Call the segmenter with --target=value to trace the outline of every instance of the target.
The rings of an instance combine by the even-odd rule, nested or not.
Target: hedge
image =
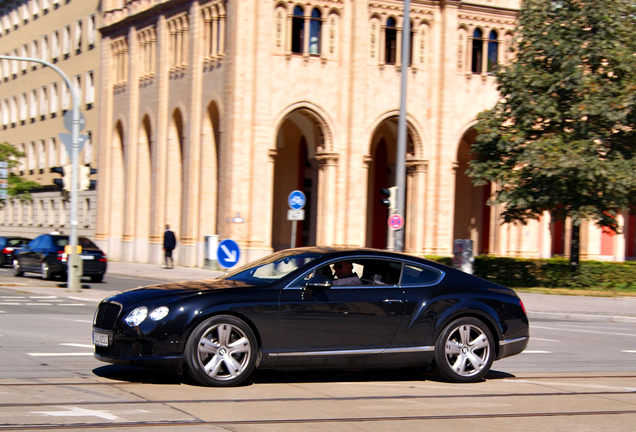
[[[560,258],[542,259],[527,259],[489,256],[476,256],[474,264],[474,275],[508,287],[587,288],[620,289],[632,289],[636,287],[636,262],[581,261],[577,269],[572,269],[567,259]],[[452,266],[452,257],[427,257],[427,258],[446,265]]]

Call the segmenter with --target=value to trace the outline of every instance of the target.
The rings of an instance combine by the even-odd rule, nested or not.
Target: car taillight
[[[107,259],[106,254],[103,254],[102,257],[99,258],[99,262],[107,262]]]
[[[67,254],[62,251],[59,251],[57,254],[57,258],[59,261],[66,262],[67,260]]]
[[[522,309],[522,311],[525,312],[523,313],[527,315],[527,313],[524,305],[522,300],[520,298],[520,305]]]
[[[5,247],[2,251],[2,253],[12,253],[14,250],[14,248],[10,247]]]

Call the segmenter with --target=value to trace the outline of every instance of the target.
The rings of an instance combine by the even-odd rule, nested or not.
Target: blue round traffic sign
[[[234,266],[238,263],[240,256],[240,249],[237,243],[230,239],[225,239],[219,243],[217,251],[217,259],[220,265],[226,268],[230,268]]]
[[[289,194],[288,199],[288,203],[290,208],[294,210],[299,210],[304,207],[306,203],[306,199],[305,195],[302,191],[298,190],[294,190]]]

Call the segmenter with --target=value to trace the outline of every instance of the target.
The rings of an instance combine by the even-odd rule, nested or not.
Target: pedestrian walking
[[[164,233],[163,244],[163,248],[165,252],[165,268],[173,268],[173,263],[172,253],[176,246],[176,238],[174,232],[170,230],[170,226],[166,224],[166,229]]]

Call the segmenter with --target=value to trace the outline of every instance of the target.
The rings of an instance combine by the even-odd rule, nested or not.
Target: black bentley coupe
[[[440,264],[408,255],[379,250],[313,247],[285,250],[250,263],[217,279],[163,284],[134,289],[108,297],[100,303],[94,317],[93,336],[96,359],[106,362],[143,367],[183,370],[202,384],[216,386],[233,386],[246,379],[255,368],[339,368],[433,366],[439,375],[453,382],[473,382],[483,379],[495,360],[521,353],[530,341],[528,320],[522,301],[512,290]],[[350,272],[343,278],[342,268]]]

